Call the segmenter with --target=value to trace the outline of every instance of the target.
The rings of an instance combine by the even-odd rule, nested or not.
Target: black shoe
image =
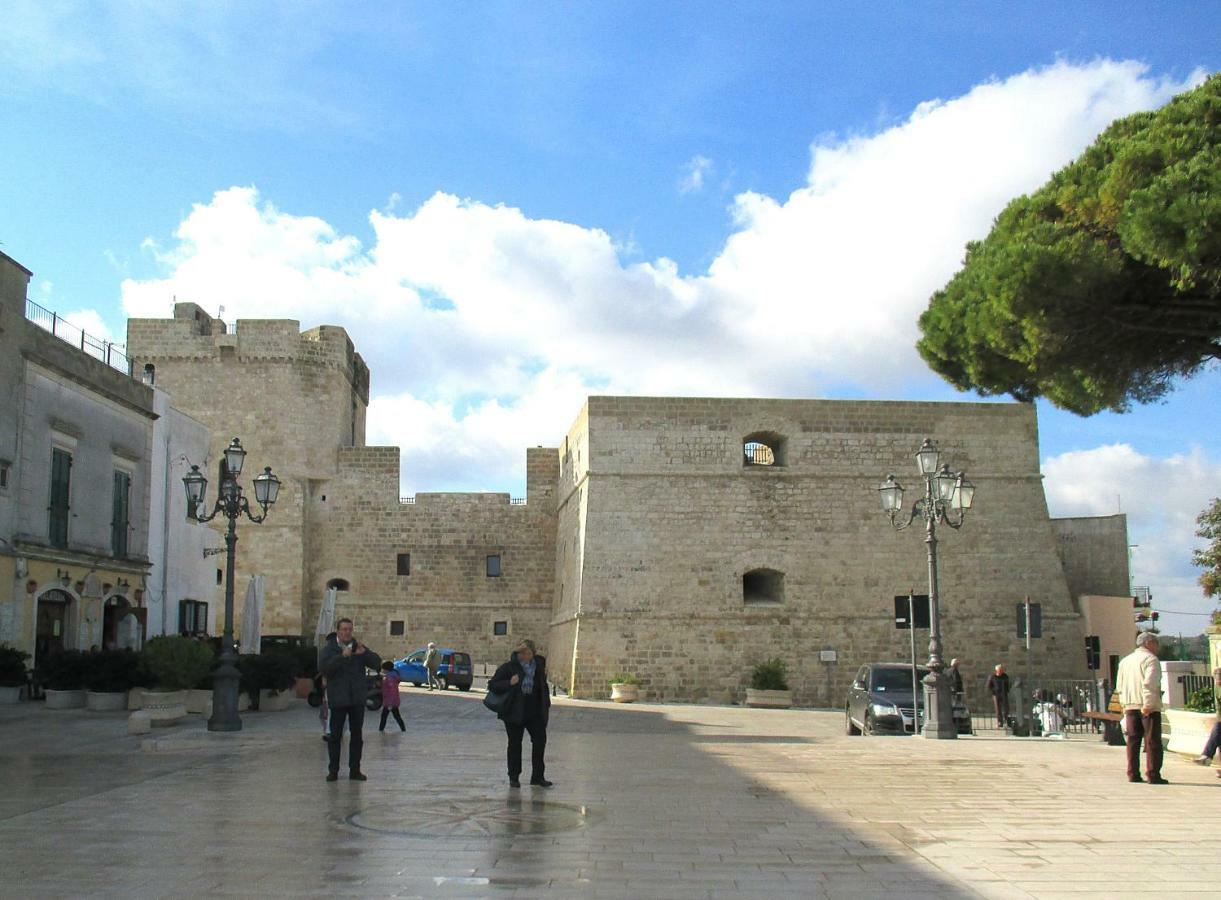
[[[1159,776],[1147,778],[1147,782],[1150,784],[1157,785],[1166,785],[1171,783],[1159,775]]]
[[[519,779],[511,777],[509,780],[509,786],[512,788],[520,788],[521,786]]]
[[[336,782],[338,779],[338,774],[335,772],[329,772],[327,775],[325,780],[328,782]]]
[[[364,782],[368,780],[367,776],[358,771],[350,773],[349,780]]]
[[[532,779],[530,784],[534,786],[538,786],[547,788],[552,787],[554,783],[545,779]]]
[[[1144,779],[1139,776],[1129,777],[1128,780],[1131,783],[1144,783]]]
[[[328,734],[323,734],[321,737],[324,742],[330,742],[331,738],[332,737]]]

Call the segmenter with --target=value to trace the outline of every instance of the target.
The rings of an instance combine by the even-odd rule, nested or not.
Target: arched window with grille
[[[746,436],[743,440],[743,465],[749,467],[760,466],[764,467],[773,466],[784,466],[786,462],[786,438],[774,432],[757,432]]]

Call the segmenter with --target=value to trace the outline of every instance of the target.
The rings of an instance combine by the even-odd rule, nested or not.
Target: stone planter
[[[153,727],[160,727],[172,725],[187,715],[186,708],[186,691],[159,691],[145,690],[143,700],[143,712],[147,713]]]
[[[792,704],[791,691],[787,690],[763,690],[748,688],[746,695],[746,706],[756,708],[791,708]]]
[[[19,703],[21,699],[22,686],[0,686],[0,705],[11,705]]]
[[[1216,718],[1213,712],[1206,713],[1189,711],[1180,709],[1163,710],[1163,728],[1168,734],[1167,749],[1172,752],[1187,753],[1196,756],[1201,755]]]
[[[611,698],[614,702],[621,703],[628,703],[635,702],[639,696],[639,686],[631,683],[611,683]]]
[[[287,690],[283,691],[273,692],[264,689],[260,691],[259,710],[266,712],[274,712],[287,710],[293,695]]]
[[[83,708],[85,704],[85,693],[84,689],[70,690],[61,690],[45,689],[45,696],[46,709],[66,709]]]
[[[89,710],[98,711],[122,711],[126,709],[129,695],[126,691],[112,692],[102,692],[86,691],[86,706]]]
[[[212,691],[204,689],[192,689],[186,691],[185,709],[188,714],[205,714],[209,710],[212,699]]]
[[[143,709],[145,687],[136,687],[128,691],[128,700],[127,709],[130,711],[137,711]]]

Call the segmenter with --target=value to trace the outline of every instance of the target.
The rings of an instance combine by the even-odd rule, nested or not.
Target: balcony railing
[[[131,363],[125,352],[125,347],[90,335],[55,312],[44,308],[31,300],[26,299],[26,318],[33,323],[109,366],[130,376],[131,372]]]

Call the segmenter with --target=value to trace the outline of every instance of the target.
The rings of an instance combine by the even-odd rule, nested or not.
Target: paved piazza
[[[1218,895],[1221,873],[1221,779],[1175,755],[1166,760],[1167,788],[1125,783],[1122,751],[1091,739],[1025,741],[995,736],[934,743],[912,738],[851,738],[843,735],[841,714],[650,704],[627,706],[559,700],[553,710],[548,772],[556,788],[509,790],[503,771],[504,734],[476,692],[439,694],[407,689],[403,709],[410,731],[367,734],[364,783],[324,783],[325,763],[315,712],[301,702],[285,713],[247,713],[241,735],[209,735],[197,716],[150,739],[126,735],[124,714],[47,711],[39,704],[0,710],[0,896],[220,896],[505,897],[1084,897],[1159,896]]]

